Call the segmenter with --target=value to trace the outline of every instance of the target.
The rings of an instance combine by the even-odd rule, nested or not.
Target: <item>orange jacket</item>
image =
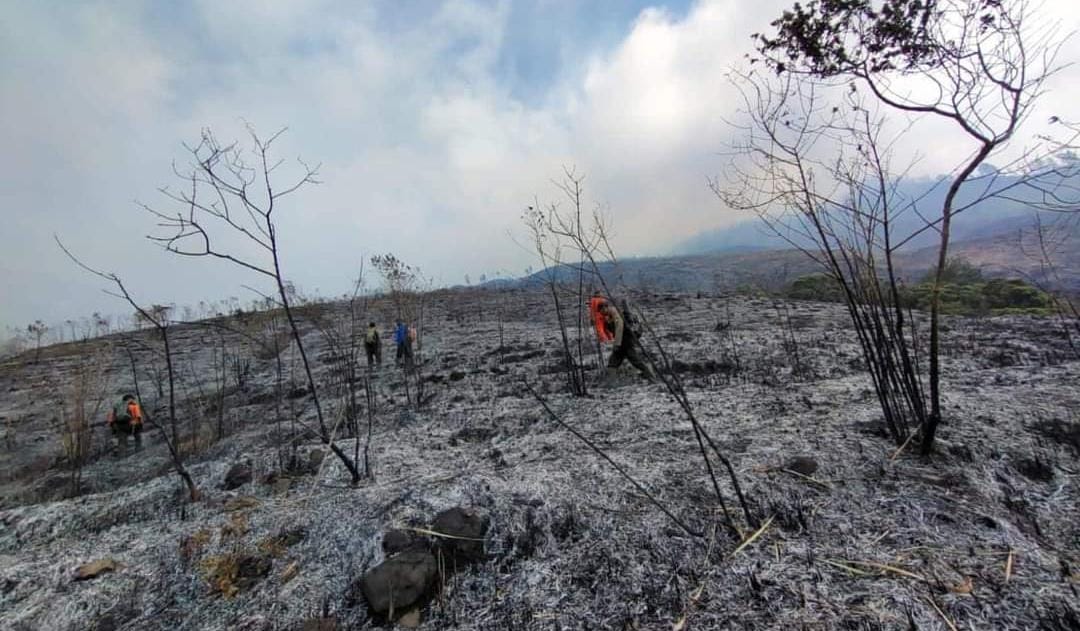
[[[140,405],[135,401],[129,401],[128,408],[129,413],[132,418],[132,425],[141,425],[143,422],[143,417]]]
[[[600,312],[602,305],[608,302],[605,298],[598,296],[590,297],[589,310],[596,332],[598,338],[600,342],[610,342],[614,340],[612,333],[606,326],[604,315]]]
[[[137,402],[131,399],[128,403],[128,412],[131,418],[131,423],[134,425],[142,425],[143,419],[141,408]],[[110,409],[107,415],[107,422],[110,427],[115,423],[115,415],[114,410]]]

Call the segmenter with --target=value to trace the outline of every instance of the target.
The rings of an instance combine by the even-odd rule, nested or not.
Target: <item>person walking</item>
[[[413,360],[412,343],[409,328],[402,320],[398,319],[395,326],[394,339],[396,346],[395,365],[400,366],[404,364],[406,368],[411,369]]]
[[[613,335],[607,328],[605,318],[602,309],[605,304],[609,304],[609,301],[597,290],[590,299],[589,304],[589,312],[596,331],[597,338],[600,343],[605,343],[613,341]]]
[[[124,394],[120,402],[115,404],[109,412],[107,418],[107,424],[116,438],[118,446],[122,452],[127,450],[128,436],[134,436],[136,449],[142,447],[141,436],[143,425],[143,414],[135,396],[131,394]]]
[[[381,367],[381,341],[375,322],[369,322],[368,328],[365,334],[364,345],[367,360],[368,368],[377,367]]]
[[[614,346],[608,362],[608,369],[618,368],[624,360],[628,360],[647,380],[654,381],[655,377],[651,369],[641,356],[637,347],[637,334],[631,327],[627,325],[625,319],[616,307],[609,301],[600,306],[600,311],[604,318],[605,329],[612,335]]]

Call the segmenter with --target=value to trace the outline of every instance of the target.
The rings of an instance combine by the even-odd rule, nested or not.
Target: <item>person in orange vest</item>
[[[595,328],[598,340],[602,343],[606,343],[614,341],[614,336],[613,331],[609,330],[605,317],[602,311],[603,306],[610,303],[606,300],[599,291],[596,291],[590,299],[589,304],[589,310],[591,318]]]
[[[624,318],[612,303],[606,302],[600,306],[600,311],[603,316],[606,330],[612,333],[614,346],[608,362],[608,369],[618,368],[624,360],[628,360],[648,381],[656,381],[654,373],[638,351],[638,335],[631,327],[627,325]]]
[[[108,412],[107,423],[113,434],[117,438],[118,446],[123,450],[127,449],[128,436],[134,436],[136,448],[141,448],[141,435],[143,427],[143,414],[135,396],[130,394],[125,394],[120,401]]]

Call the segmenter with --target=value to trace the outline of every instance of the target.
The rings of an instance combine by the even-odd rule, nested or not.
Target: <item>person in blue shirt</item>
[[[404,362],[407,369],[412,367],[413,356],[409,332],[409,328],[401,319],[397,319],[394,334],[394,339],[396,346],[395,364],[399,366]]]

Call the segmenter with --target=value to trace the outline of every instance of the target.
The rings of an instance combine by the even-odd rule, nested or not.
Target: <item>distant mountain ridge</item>
[[[1035,203],[1040,195],[1035,191],[1021,186],[1010,192],[1010,199],[998,198],[986,200],[956,215],[952,224],[952,238],[956,241],[978,239],[1002,232],[1009,228],[1019,228],[1031,225],[1031,209],[1026,202]],[[728,226],[703,231],[685,240],[673,248],[672,255],[688,255],[754,249],[775,249],[792,247],[789,243],[774,232],[757,217],[751,217]],[[937,179],[920,178],[901,182],[897,187],[897,199],[919,199],[919,210],[925,216],[931,218],[939,216],[946,190]],[[924,225],[924,221],[913,211],[898,213],[893,222],[895,233],[900,235],[911,234]],[[976,181],[961,188],[957,201],[958,208],[972,202],[983,190],[984,186]],[[911,249],[934,245],[938,237],[935,230],[925,230],[908,244]],[[1018,183],[1017,176],[998,174],[1000,186],[1008,186]],[[1080,183],[1069,183],[1075,187]]]
[[[1026,224],[1002,222],[996,226],[997,231],[984,233],[977,237],[962,240],[952,243],[949,250],[950,257],[964,259],[978,267],[989,277],[1019,277],[1050,287],[1055,287],[1073,292],[1080,292],[1080,221],[1063,215],[1056,223],[1048,224],[1048,229],[1056,228],[1052,245],[1053,273],[1049,275],[1042,265],[1038,235],[1029,217]],[[926,260],[936,256],[936,246],[931,246],[911,253],[905,257],[914,260]]]
[[[780,289],[798,277],[823,271],[820,265],[795,248],[756,248],[752,247],[700,254],[624,259],[615,264],[602,262],[598,268],[608,282],[634,288],[675,291],[728,291],[744,286],[755,286],[771,290]],[[1022,277],[1053,285],[1059,280],[1061,288],[1071,291],[1080,291],[1080,221],[1070,221],[1061,234],[1056,255],[1057,279],[1046,278],[1036,255],[1038,246],[1031,217],[1009,217],[973,226],[965,233],[971,237],[954,239],[950,246],[950,257],[964,258],[982,269],[988,277]],[[916,283],[936,264],[937,245],[908,248],[894,259],[901,279],[904,283]],[[564,282],[576,281],[578,272],[574,266],[565,265],[555,268],[548,268],[521,279],[490,281],[486,287],[540,286],[552,275]]]

